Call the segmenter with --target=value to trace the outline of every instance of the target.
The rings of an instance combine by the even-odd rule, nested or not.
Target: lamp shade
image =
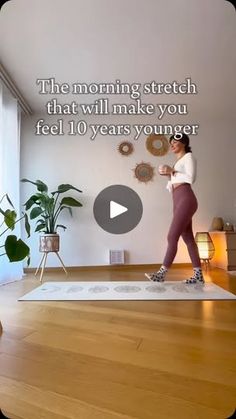
[[[195,236],[195,241],[197,245],[200,259],[206,260],[210,260],[214,256],[215,248],[209,233],[207,232],[197,232]]]

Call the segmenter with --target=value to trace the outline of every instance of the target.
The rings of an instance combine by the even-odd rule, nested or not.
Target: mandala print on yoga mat
[[[162,285],[152,285],[147,287],[146,286],[146,290],[149,292],[154,293],[163,293],[167,291],[166,287]]]
[[[185,284],[177,284],[173,286],[172,285],[172,289],[177,292],[181,293],[185,293],[189,294],[187,293],[192,292],[192,288],[193,289],[192,287],[189,291],[188,286],[187,288]]]
[[[114,288],[115,291],[123,293],[128,293],[137,292],[141,291],[141,288],[134,286],[125,285],[121,286],[118,286]]]
[[[83,287],[77,286],[73,286],[69,288],[66,292],[68,293],[72,293],[81,292],[83,289]]]
[[[102,286],[97,286],[90,288],[88,291],[92,293],[101,293],[106,292],[110,289],[108,287]]]
[[[61,288],[57,286],[45,286],[47,287],[43,286],[45,287],[41,288],[41,291],[48,293],[53,293],[55,292],[60,291]]]

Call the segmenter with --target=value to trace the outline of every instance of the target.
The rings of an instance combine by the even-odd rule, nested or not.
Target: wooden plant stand
[[[37,269],[36,270],[35,275],[36,277],[40,268],[41,268],[40,278],[40,282],[42,282],[43,274],[44,274],[44,270],[46,265],[46,261],[47,259],[48,253],[55,253],[58,258],[60,261],[63,269],[66,275],[68,275],[67,271],[63,262],[58,252],[52,252],[46,251],[48,252],[43,252],[43,256],[42,257],[39,265]]]

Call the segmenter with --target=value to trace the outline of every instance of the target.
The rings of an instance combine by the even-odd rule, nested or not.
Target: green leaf
[[[28,218],[28,216],[25,212],[24,216],[25,224],[25,229],[27,233],[28,236],[26,237],[30,237],[30,226]]]
[[[64,197],[61,202],[61,205],[65,205],[73,207],[80,207],[83,205],[80,202],[75,199],[71,197]]]
[[[6,194],[6,198],[10,205],[14,208],[14,206],[11,201],[8,195],[9,194]]]
[[[46,184],[40,180],[36,180],[36,183],[38,191],[43,192],[48,192],[48,188]]]
[[[83,192],[82,191],[72,185],[68,184],[63,184],[59,185],[57,190],[51,193],[54,195],[56,193],[63,193],[68,191],[69,190],[75,190],[79,192]]]
[[[36,228],[35,231],[35,232],[42,231],[42,230],[46,230],[46,224],[44,223],[39,224]]]
[[[14,210],[9,210],[9,209],[5,211],[4,217],[4,221],[7,227],[11,229],[12,230],[14,230],[17,214],[16,213]]]
[[[5,247],[6,253],[11,263],[12,262],[17,262],[22,260],[26,258],[29,254],[30,250],[28,246],[20,239],[17,240],[17,237],[14,235],[9,235],[6,240],[5,243]]]
[[[48,194],[44,192],[45,193],[38,193],[36,194],[37,198],[37,202],[41,203],[45,205],[47,205],[48,202],[53,199],[54,201],[54,198],[49,196]]]
[[[35,207],[31,210],[30,215],[30,219],[34,219],[38,217],[43,211],[40,207]]]
[[[21,182],[25,183],[26,182],[30,183],[36,186],[37,186],[38,191],[43,192],[48,192],[48,188],[46,184],[40,180],[37,180],[34,182],[24,178],[25,179],[21,179]]]
[[[56,226],[56,231],[58,227],[59,228],[63,228],[65,232],[65,230],[68,228],[63,225],[59,224],[57,225]]]
[[[41,223],[45,223],[45,216],[43,220],[43,218],[36,221],[36,224]]]
[[[29,199],[30,200],[27,200],[25,204],[24,203],[25,209],[26,211],[30,209],[37,201],[38,199],[36,195],[32,195]]]

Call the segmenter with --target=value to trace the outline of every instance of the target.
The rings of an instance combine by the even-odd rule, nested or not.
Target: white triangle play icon
[[[114,201],[110,201],[110,217],[111,219],[116,217],[129,210],[128,209],[128,208],[121,205]]]

